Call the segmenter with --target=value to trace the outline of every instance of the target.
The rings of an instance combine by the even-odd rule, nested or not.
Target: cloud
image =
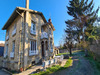
[[[0,43],[5,43],[5,41],[0,41]]]

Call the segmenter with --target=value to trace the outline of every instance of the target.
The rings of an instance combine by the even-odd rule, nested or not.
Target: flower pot
[[[24,71],[23,70],[23,68],[20,68],[20,72]]]

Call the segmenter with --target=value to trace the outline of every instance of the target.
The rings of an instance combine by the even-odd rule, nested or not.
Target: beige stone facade
[[[5,67],[12,70],[20,70],[18,69],[23,68],[24,70],[30,66],[32,66],[32,64],[36,64],[40,62],[41,62],[42,59],[47,60],[51,58],[53,58],[54,54],[54,44],[53,31],[55,30],[50,18],[48,22],[47,22],[45,18],[41,12],[39,12],[32,10],[24,8],[18,7],[17,7],[11,16],[2,29],[5,30],[6,30],[5,45],[4,54],[3,67]]]

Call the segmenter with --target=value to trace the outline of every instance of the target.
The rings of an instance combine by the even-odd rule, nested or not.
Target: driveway
[[[0,75],[11,75],[6,72],[2,70],[0,70]]]
[[[93,68],[93,64],[92,66],[89,61],[84,58],[84,56],[82,56],[79,54],[75,56],[73,56],[73,65],[70,67],[64,70],[56,72],[52,74],[49,75],[100,75],[99,71],[94,67]]]

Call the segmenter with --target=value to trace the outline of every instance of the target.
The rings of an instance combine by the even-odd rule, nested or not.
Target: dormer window
[[[36,34],[36,25],[32,20],[31,22],[31,32],[30,30],[31,34],[37,35]]]

